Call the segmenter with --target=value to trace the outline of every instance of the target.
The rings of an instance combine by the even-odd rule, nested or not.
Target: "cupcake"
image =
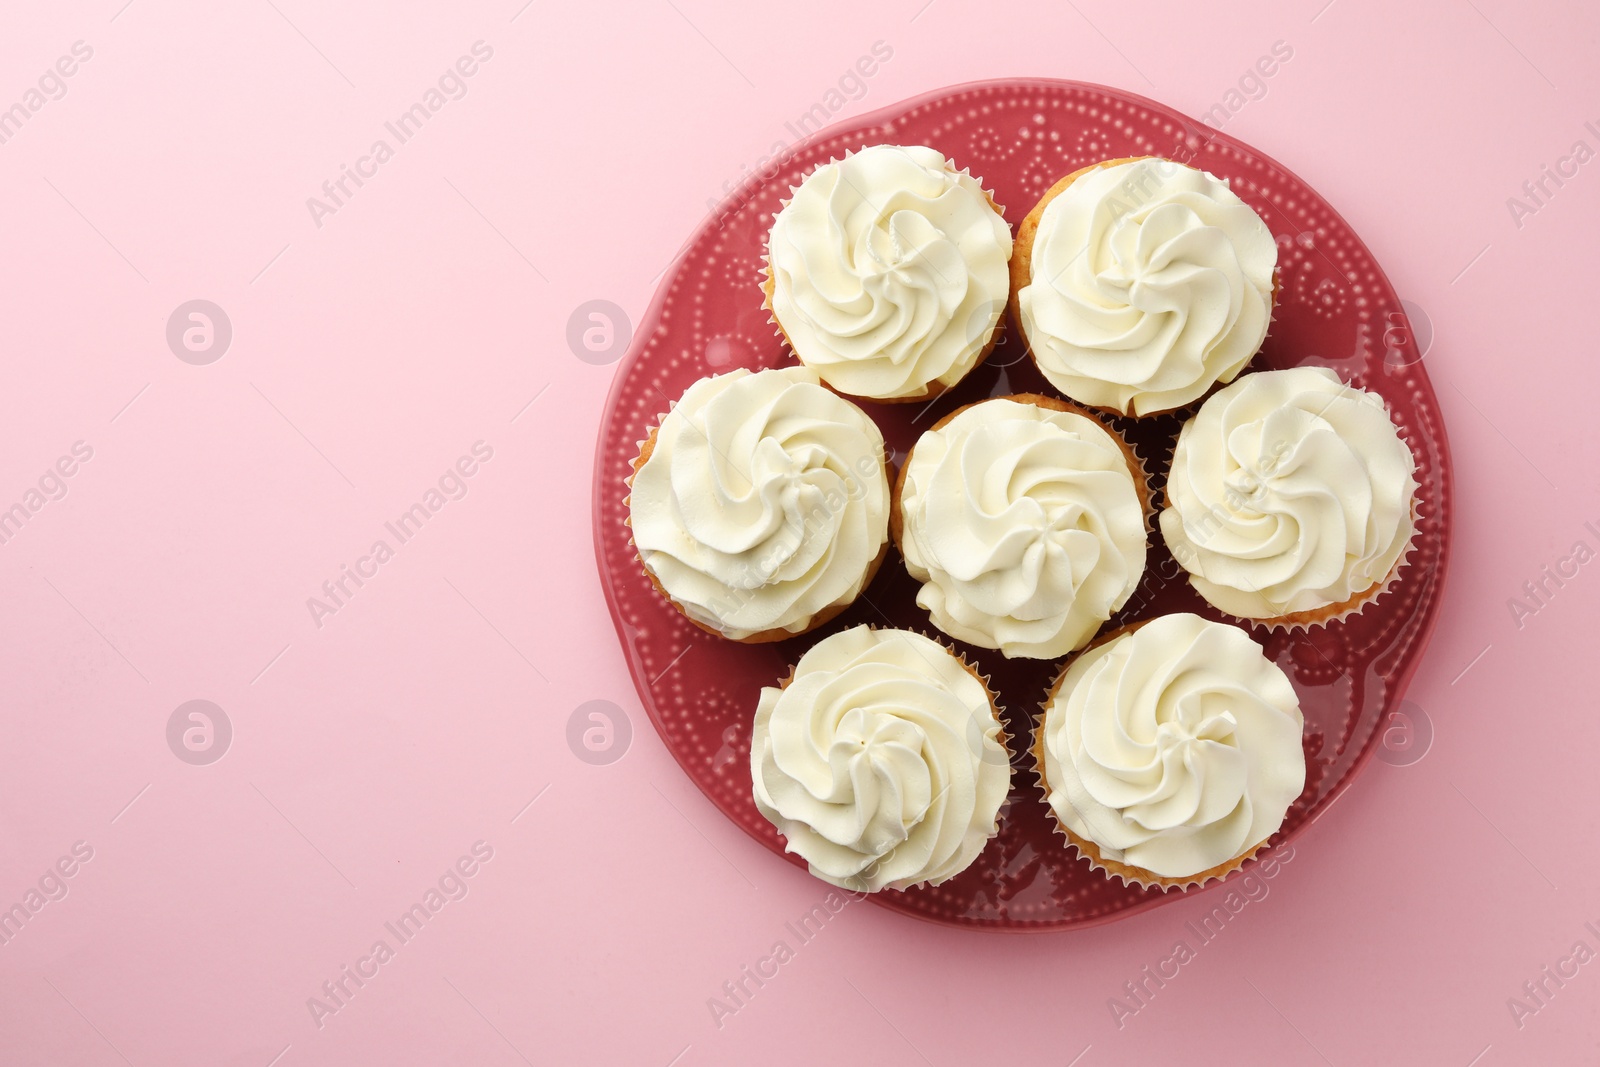
[[[1043,375],[1066,396],[1085,404],[1126,415],[1147,416],[1181,408],[1202,397],[1215,383],[1231,381],[1257,352],[1266,335],[1273,307],[1277,247],[1268,226],[1224,182],[1202,171],[1154,156],[1110,161],[1078,170],[1057,182],[1021,223],[1011,264],[1013,311],[1030,352]]]
[[[1415,529],[1415,460],[1376,394],[1348,385],[1327,368],[1302,367],[1249,374],[1209,398],[1178,434],[1159,526],[1177,561],[1188,571],[1191,584],[1211,605],[1240,619],[1286,627],[1318,625],[1357,611],[1389,586],[1403,565]]]
[[[1096,419],[1059,400],[1032,394],[983,401],[957,410],[920,437],[901,470],[891,516],[891,532],[912,576],[923,583],[916,600],[940,630],[954,638],[1013,657],[1054,659],[1082,646],[1126,603],[1141,579],[1146,559],[1148,491],[1142,469],[1129,446]]]
[[[856,406],[821,386],[816,374],[802,366],[753,372],[741,369],[693,383],[643,443],[630,480],[629,521],[641,564],[656,588],[698,627],[749,644],[780,640],[819,626],[850,604],[870,581],[886,552],[889,488],[883,437],[874,423]]]
[[[1012,237],[999,209],[977,180],[931,147],[877,145],[822,166],[809,174],[776,215],[769,237],[765,281],[766,309],[798,359],[838,393],[881,401],[925,401],[957,383],[991,351],[1007,297]]]
[[[1305,784],[1302,711],[1289,679],[1241,629],[1185,613],[1157,617],[1094,644],[1071,661],[1048,694],[1033,751],[1041,785],[1058,826],[1068,843],[1095,866],[1127,882],[1166,889],[1204,883],[1238,868],[1277,831]]]
[[[859,626],[830,636],[806,651],[785,683],[762,689],[755,717],[751,753],[754,801],[787,841],[786,850],[805,858],[813,875],[836,886],[862,893],[940,883],[965,870],[998,831],[998,813],[1009,792],[1010,764],[992,693],[970,666],[934,640],[915,632]]]

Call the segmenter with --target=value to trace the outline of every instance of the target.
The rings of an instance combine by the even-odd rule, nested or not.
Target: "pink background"
[[[1600,162],[1576,167],[1535,204],[1521,188],[1584,142],[1600,150],[1599,16],[1574,4],[1537,11],[1501,0],[1402,6],[1367,0],[1236,6],[1226,17],[1181,4],[1033,4],[1013,15],[961,0],[810,4],[775,11],[710,1],[320,5],[298,0],[99,0],[8,11],[0,38],[0,110],[21,100],[78,40],[93,50],[0,147],[0,286],[7,387],[0,399],[0,510],[59,491],[0,546],[0,680],[11,771],[0,779],[0,909],[41,887],[55,895],[0,947],[0,1064],[224,1065],[808,1062],[1122,1064],[1172,1057],[1234,1063],[1533,1063],[1593,1060],[1600,1037],[1600,962],[1549,981],[1580,940],[1600,951],[1593,700],[1584,668],[1600,613],[1600,564],[1561,564],[1580,540],[1600,550],[1592,364]],[[1434,730],[1431,750],[1371,764],[1256,900],[1120,1026],[1108,1004],[1219,901],[1212,893],[1091,931],[1019,938],[953,931],[853,904],[803,946],[787,929],[827,891],[724,821],[665,754],[634,696],[597,582],[589,533],[592,444],[615,365],[581,360],[567,344],[567,319],[587,300],[611,300],[635,318],[705,210],[881,40],[893,53],[834,114],[855,115],[946,84],[1025,73],[1130,88],[1195,115],[1241,100],[1223,127],[1297,171],[1348,218],[1435,333],[1426,361],[1450,424],[1459,506],[1444,617],[1408,697]],[[480,39],[493,51],[453,99],[318,226],[306,205]],[[319,626],[308,604],[480,442],[494,452],[425,526]],[[175,307],[197,298],[220,304],[234,327],[230,348],[208,366],[177,359],[164,332]],[[200,698],[224,709],[232,744],[209,766],[179,760],[166,736],[173,709]],[[633,736],[595,765],[568,745],[568,717],[594,699],[614,703]],[[479,841],[491,854],[410,942],[385,929]],[[782,939],[795,956],[719,1027],[707,1004]],[[315,1020],[306,1004],[383,938],[395,953],[334,1013]],[[1507,604],[1548,565],[1576,575],[1518,619]],[[1280,40],[1294,55],[1247,96],[1226,96]],[[45,474],[81,440],[94,454],[58,483]]]

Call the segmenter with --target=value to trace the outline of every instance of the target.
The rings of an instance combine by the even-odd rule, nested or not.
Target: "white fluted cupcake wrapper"
[[[1091,868],[1128,886],[1171,892],[1182,892],[1223,880],[1255,856],[1267,845],[1265,841],[1251,848],[1228,863],[1185,879],[1171,878],[1141,877],[1138,868],[1112,861],[1105,861],[1094,843],[1081,840],[1064,826],[1049,799],[1050,788],[1045,775],[1043,755],[1045,715],[1052,697],[1046,696],[1034,721],[1034,742],[1029,751],[1033,764],[1028,770],[1032,773],[1040,791],[1053,829],[1070,852],[1088,862]]]
[[[1416,548],[1417,524],[1424,513],[1419,499],[1413,499],[1411,508],[1412,516],[1412,531],[1398,558],[1386,577],[1371,587],[1341,611],[1321,617],[1306,620],[1291,617],[1251,618],[1235,615],[1214,605],[1210,605],[1226,618],[1253,628],[1282,633],[1305,633],[1337,623],[1341,623],[1357,615],[1390,591],[1400,579]]]

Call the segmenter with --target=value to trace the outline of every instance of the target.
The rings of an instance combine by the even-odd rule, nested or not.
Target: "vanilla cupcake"
[[[912,576],[923,584],[916,600],[940,630],[954,638],[1014,657],[1054,659],[1082,646],[1126,603],[1140,581],[1146,560],[1148,491],[1142,469],[1128,444],[1094,418],[1059,400],[1022,394],[968,405],[945,417],[918,440],[900,472],[890,529]]]
[[[814,373],[801,366],[752,372],[741,369],[694,383],[643,443],[630,480],[629,521],[641,564],[657,589],[696,625],[734,640],[752,643],[780,640],[819,626],[851,603],[871,580],[887,549],[890,496],[883,437],[874,423],[856,406],[823,387]]]
[[[815,877],[852,891],[865,893],[944,882],[968,867],[998,830],[998,812],[1009,791],[1010,766],[1002,728],[990,689],[963,660],[933,640],[914,632],[861,626],[824,638],[803,655],[786,682],[761,690],[752,736],[751,767],[755,805],[787,840],[786,850],[804,857]]]
[[[1324,623],[1358,610],[1388,587],[1403,565],[1415,529],[1415,460],[1378,395],[1350,386],[1327,368],[1303,367],[1249,374],[1209,398],[1179,433],[1166,488],[1167,506],[1160,516],[1160,528],[1177,561],[1189,572],[1191,584],[1213,606],[1238,618],[1289,627]]]
[[[1008,290],[1012,235],[998,208],[977,180],[932,148],[878,144],[822,166],[806,177],[775,217],[768,243],[765,307],[799,360],[840,393],[882,401],[926,400],[953,386],[992,350]]]
[[[1048,694],[1034,747],[1036,766],[1051,810],[1068,843],[1097,867],[1126,882],[1170,888],[1203,883],[1241,866],[1278,830],[1304,786],[1303,719],[1296,693],[1288,678],[1241,629],[1186,613],[1161,616],[1094,644],[1072,660]]]
[[[1261,347],[1272,316],[1277,249],[1273,236],[1261,218],[1222,181],[1202,171],[1158,157],[1106,161],[1070,174],[1054,185],[1021,223],[1011,264],[1013,311],[1035,363],[1054,387],[1081,403],[1123,414],[1146,416],[1178,409],[1202,397],[1215,383],[1232,381]]]

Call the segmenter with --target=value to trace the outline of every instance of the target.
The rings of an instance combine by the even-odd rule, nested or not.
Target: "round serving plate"
[[[752,718],[761,686],[775,684],[812,643],[862,622],[937,633],[915,601],[917,587],[892,549],[875,580],[852,607],[821,630],[773,645],[742,645],[698,630],[654,590],[639,566],[626,524],[625,481],[646,432],[692,382],[711,374],[793,364],[762,307],[759,271],[773,214],[808,171],[848,152],[879,143],[930,145],[973,172],[1016,224],[1059,177],[1093,162],[1159,154],[1220,176],[1268,222],[1279,247],[1280,291],[1269,338],[1248,369],[1329,366],[1352,384],[1381,394],[1417,459],[1420,517],[1409,562],[1393,587],[1354,618],[1305,632],[1249,631],[1294,682],[1305,717],[1306,786],[1271,844],[1284,844],[1322,814],[1372,756],[1387,716],[1397,709],[1435,623],[1447,556],[1451,497],[1449,460],[1441,413],[1400,299],[1359,238],[1325,200],[1281,165],[1246,145],[1160,104],[1122,91],[1068,80],[1017,79],[969,84],[935,92],[826,129],[768,162],[711,213],[667,272],[616,374],[597,446],[593,517],[600,579],[641,700],[670,753],[717,808],[771,850],[804,869],[752,801],[749,756]],[[968,870],[939,886],[873,894],[874,903],[924,919],[960,926],[1013,931],[1055,930],[1110,921],[1185,895],[1124,886],[1071,853],[1055,833],[1027,756],[1035,712],[1060,662],[1008,661],[998,653],[954,643],[989,675],[1003,705],[1016,761],[1011,794],[1001,812],[999,834]],[[921,431],[962,404],[1017,392],[1055,393],[1033,367],[1008,320],[1001,343],[982,367],[931,405],[865,403],[900,463]],[[1191,590],[1157,532],[1141,587],[1108,628],[1177,610],[1222,619]],[[1184,413],[1148,420],[1113,420],[1134,442],[1159,490]]]

